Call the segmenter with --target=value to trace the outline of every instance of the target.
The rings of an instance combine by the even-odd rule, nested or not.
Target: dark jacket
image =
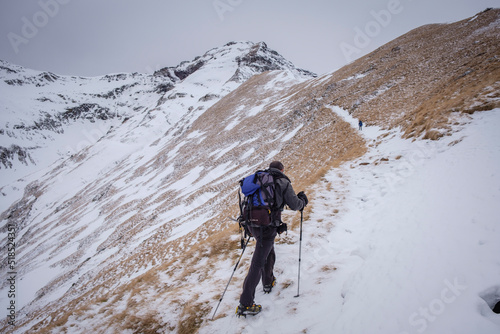
[[[291,184],[291,182],[288,177],[279,170],[274,168],[270,168],[270,170],[277,180],[276,181],[276,190],[275,188],[276,196],[276,204],[280,211],[282,211],[285,205],[288,205],[290,209],[295,211],[300,210],[304,208],[304,201],[297,197]]]

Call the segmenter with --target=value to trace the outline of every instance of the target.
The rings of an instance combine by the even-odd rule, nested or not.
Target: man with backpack
[[[308,203],[307,196],[302,192],[295,194],[290,180],[284,173],[284,165],[278,161],[273,161],[267,170],[258,172],[251,176],[242,180],[242,189],[245,196],[245,202],[242,208],[242,215],[248,231],[256,240],[256,247],[252,259],[249,271],[245,279],[239,305],[235,311],[238,316],[254,315],[260,312],[263,307],[254,303],[255,290],[258,284],[262,280],[263,289],[265,293],[270,293],[276,282],[276,277],[272,274],[275,261],[274,242],[275,236],[287,230],[287,225],[281,221],[281,213],[286,205],[294,211],[303,210]],[[251,195],[245,194],[246,183],[258,184],[259,191]]]

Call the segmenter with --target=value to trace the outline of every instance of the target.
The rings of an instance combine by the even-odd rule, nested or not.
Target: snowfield
[[[299,237],[297,230],[277,238],[276,288],[266,296],[258,285],[255,302],[263,305],[262,313],[254,317],[236,318],[234,312],[254,246],[251,242],[221,304],[214,321],[207,321],[200,333],[426,333],[498,333],[500,329],[500,315],[491,310],[500,299],[500,230],[497,211],[500,195],[500,135],[497,129],[500,124],[500,109],[477,113],[453,135],[437,141],[419,141],[403,140],[398,132],[385,132],[375,127],[364,128],[363,133],[372,146],[366,155],[329,172],[315,191],[312,215],[303,224],[302,257],[299,298],[293,298],[297,293]],[[216,274],[221,281],[229,279],[234,264],[229,263]],[[356,127],[358,122],[338,107],[333,109]],[[283,239],[293,239],[293,244],[282,243]]]

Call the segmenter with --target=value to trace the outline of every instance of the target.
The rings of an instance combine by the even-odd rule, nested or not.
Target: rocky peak
[[[291,62],[287,60],[277,52],[269,48],[266,43],[262,42],[254,44],[247,53],[240,57],[237,57],[236,61],[238,62],[238,70],[233,79],[233,80],[237,81],[248,78],[243,75],[245,67],[246,68],[250,69],[256,73],[260,73],[273,70],[289,70],[301,76],[310,77],[316,77],[316,74],[306,70],[296,68]]]
[[[250,42],[229,42],[223,46],[209,50],[203,56],[199,56],[191,61],[185,61],[175,67],[166,67],[155,72],[154,75],[168,77],[174,82],[182,81],[189,76],[203,67],[216,64],[229,66],[232,62],[236,64],[236,70],[230,80],[240,83],[248,79],[253,75],[272,70],[288,70],[301,77],[316,77],[314,73],[304,70],[296,68],[291,62],[287,60],[277,52],[271,49],[263,42],[256,43]]]

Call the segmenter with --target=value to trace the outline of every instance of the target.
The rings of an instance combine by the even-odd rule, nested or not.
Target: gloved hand
[[[307,197],[303,191],[302,191],[297,194],[297,197],[304,201],[304,207],[307,206],[308,202],[308,198]]]
[[[278,234],[280,234],[287,231],[287,225],[286,223],[282,223],[278,226],[277,230]]]

